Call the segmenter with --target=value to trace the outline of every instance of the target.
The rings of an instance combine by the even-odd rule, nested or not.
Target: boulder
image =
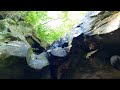
[[[26,57],[28,65],[32,68],[40,70],[44,67],[50,64],[49,63],[49,62],[46,56],[46,52],[42,52],[42,53],[38,55],[34,54],[31,48],[29,48],[27,53],[27,57]]]
[[[51,54],[54,56],[61,57],[65,57],[67,55],[67,51],[63,48],[61,47],[57,47],[59,48],[51,49]]]
[[[115,55],[111,57],[110,60],[111,65],[117,69],[120,70],[120,56],[116,55]]]
[[[10,41],[12,42],[8,42],[7,44],[0,46],[0,59],[3,60],[8,57],[11,56],[24,57],[26,57],[28,48],[30,47],[28,46],[23,42],[21,41],[22,42],[18,41]]]

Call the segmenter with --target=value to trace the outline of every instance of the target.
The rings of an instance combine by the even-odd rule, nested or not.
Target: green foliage
[[[21,15],[22,15],[25,21],[28,25],[32,25],[34,29],[34,31],[40,39],[50,44],[54,41],[59,39],[61,37],[65,35],[65,33],[67,33],[73,26],[77,25],[80,20],[79,17],[80,19],[81,12],[77,12],[65,11],[26,11],[22,12],[21,10]],[[74,14],[74,13],[78,15],[76,17]]]

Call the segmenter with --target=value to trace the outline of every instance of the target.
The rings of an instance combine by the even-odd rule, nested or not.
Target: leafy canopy
[[[34,31],[41,40],[45,41],[50,44],[54,41],[59,39],[61,37],[65,35],[65,33],[67,33],[72,27],[77,25],[80,21],[81,17],[81,15],[84,15],[84,12],[76,11],[27,11],[24,13],[21,14],[25,17],[24,18],[25,22],[28,24],[33,26],[34,27]]]

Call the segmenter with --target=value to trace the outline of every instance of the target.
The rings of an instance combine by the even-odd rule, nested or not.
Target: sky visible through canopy
[[[57,40],[61,37],[63,36],[74,27],[78,25],[81,20],[82,20],[84,15],[85,15],[86,11],[32,11],[31,10],[30,15],[27,16],[29,17],[28,20],[32,19],[31,20],[31,22],[35,21],[34,23],[34,27],[37,31],[38,36],[43,40],[49,42],[47,43],[51,43],[56,40]],[[35,16],[35,20],[34,18]]]

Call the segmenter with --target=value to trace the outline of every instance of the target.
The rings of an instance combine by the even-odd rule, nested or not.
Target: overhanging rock
[[[30,47],[28,46],[23,42],[21,41],[22,42],[18,41],[12,41],[8,43],[8,44],[0,46],[0,59],[4,60],[6,57],[11,56],[25,57],[26,57],[28,48]]]

